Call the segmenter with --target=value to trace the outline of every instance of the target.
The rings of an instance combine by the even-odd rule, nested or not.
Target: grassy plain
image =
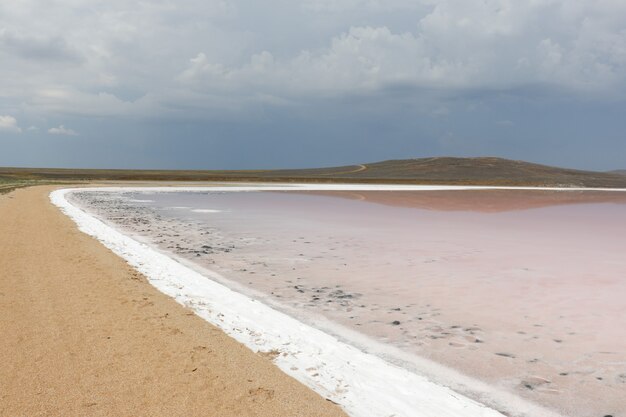
[[[596,172],[554,167],[526,162],[489,157],[469,158],[440,157],[387,161],[338,167],[303,169],[259,170],[126,170],[36,168],[0,168],[0,187],[13,188],[40,182],[122,181],[227,181],[250,182],[384,183],[409,184],[444,184],[467,185],[590,187],[626,188],[626,176],[615,172]]]
[[[19,188],[31,185],[39,184],[45,182],[40,180],[29,180],[17,178],[13,178],[9,177],[9,178],[0,177],[0,194],[4,194]]]

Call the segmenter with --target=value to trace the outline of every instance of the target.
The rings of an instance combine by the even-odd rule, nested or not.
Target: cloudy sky
[[[262,2],[247,0],[17,0],[0,2],[0,166],[110,167],[115,168],[255,168],[324,166],[392,159],[443,155],[464,156],[492,155],[558,165],[601,170],[626,167],[626,2],[622,0],[268,0]]]

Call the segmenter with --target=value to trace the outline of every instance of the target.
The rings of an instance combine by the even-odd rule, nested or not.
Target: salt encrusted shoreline
[[[88,189],[67,189],[53,192],[50,199],[78,224],[81,231],[95,237],[145,275],[156,288],[172,297],[253,350],[277,353],[275,362],[284,371],[312,388],[322,395],[342,405],[350,415],[357,416],[500,416],[503,415],[449,389],[430,382],[425,378],[390,364],[375,356],[366,354],[317,329],[311,327],[211,280],[147,246],[132,239],[106,225],[68,202],[64,197],[73,191],[88,191]],[[436,190],[489,189],[493,187],[380,186],[332,185],[306,185],[191,188],[97,188],[92,191],[226,191],[287,190]],[[534,415],[555,415],[542,409],[532,409]],[[508,187],[497,187],[499,189],[520,189]],[[530,186],[522,189],[537,189]]]

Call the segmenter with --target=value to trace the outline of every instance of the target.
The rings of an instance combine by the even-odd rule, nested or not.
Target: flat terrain
[[[0,168],[0,182],[4,176],[6,180],[55,181],[88,181],[101,180],[124,181],[128,180],[141,181],[236,181],[321,182],[431,184],[541,186],[611,187],[616,188],[626,187],[626,176],[615,172],[611,173],[575,170],[491,157],[463,158],[439,157],[418,159],[394,160],[349,166],[324,168],[283,170],[240,170],[236,171],[212,170],[184,170],[178,171],[156,170],[98,170],[76,169],[14,168]]]
[[[47,200],[50,187],[31,187],[0,196],[0,353],[0,416],[257,416],[345,416],[340,409],[283,373],[268,359],[252,352],[155,289],[140,275],[98,242],[77,230],[72,222]]]
[[[33,180],[25,180],[17,178],[6,178],[0,177],[0,195],[10,192],[18,188],[24,187],[29,185],[33,185],[38,183],[41,181]]]

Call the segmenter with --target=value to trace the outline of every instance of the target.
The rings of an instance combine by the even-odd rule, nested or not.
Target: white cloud
[[[18,126],[17,121],[14,117],[7,115],[0,115],[0,132],[2,131],[16,133],[21,133],[22,129]]]
[[[48,129],[48,133],[51,134],[56,135],[77,136],[78,134],[77,132],[71,129],[67,128],[63,125],[58,126],[60,127],[56,127]]]
[[[460,84],[464,79],[455,68],[444,62],[433,62],[425,53],[424,41],[410,33],[393,33],[388,27],[352,27],[349,31],[333,38],[329,47],[315,51],[302,51],[295,57],[285,60],[276,60],[270,52],[265,51],[251,56],[248,63],[238,67],[226,67],[222,64],[210,62],[206,54],[200,53],[190,61],[188,68],[180,75],[179,79],[191,83],[195,89],[199,84],[211,91],[227,90],[232,91],[244,86],[249,90],[267,92],[277,92],[290,95],[341,93],[347,91],[369,91],[391,84],[440,85],[444,83],[448,87]]]
[[[295,55],[281,58],[267,50],[251,55],[248,62],[230,67],[201,51],[180,75],[178,79],[209,92],[240,91],[271,93],[286,96],[301,96],[379,90],[391,85],[405,85],[462,92],[467,89],[519,88],[527,85],[546,84],[570,90],[609,94],[618,86],[626,86],[626,34],[621,20],[615,17],[616,12],[626,13],[626,6],[610,1],[601,2],[579,1],[575,7],[562,1],[508,0],[472,1],[462,2],[443,0],[434,2],[429,13],[419,19],[414,30],[397,32],[390,26],[354,26],[345,32],[331,38],[326,47],[303,50]],[[316,6],[322,7],[327,2],[317,1]]]

